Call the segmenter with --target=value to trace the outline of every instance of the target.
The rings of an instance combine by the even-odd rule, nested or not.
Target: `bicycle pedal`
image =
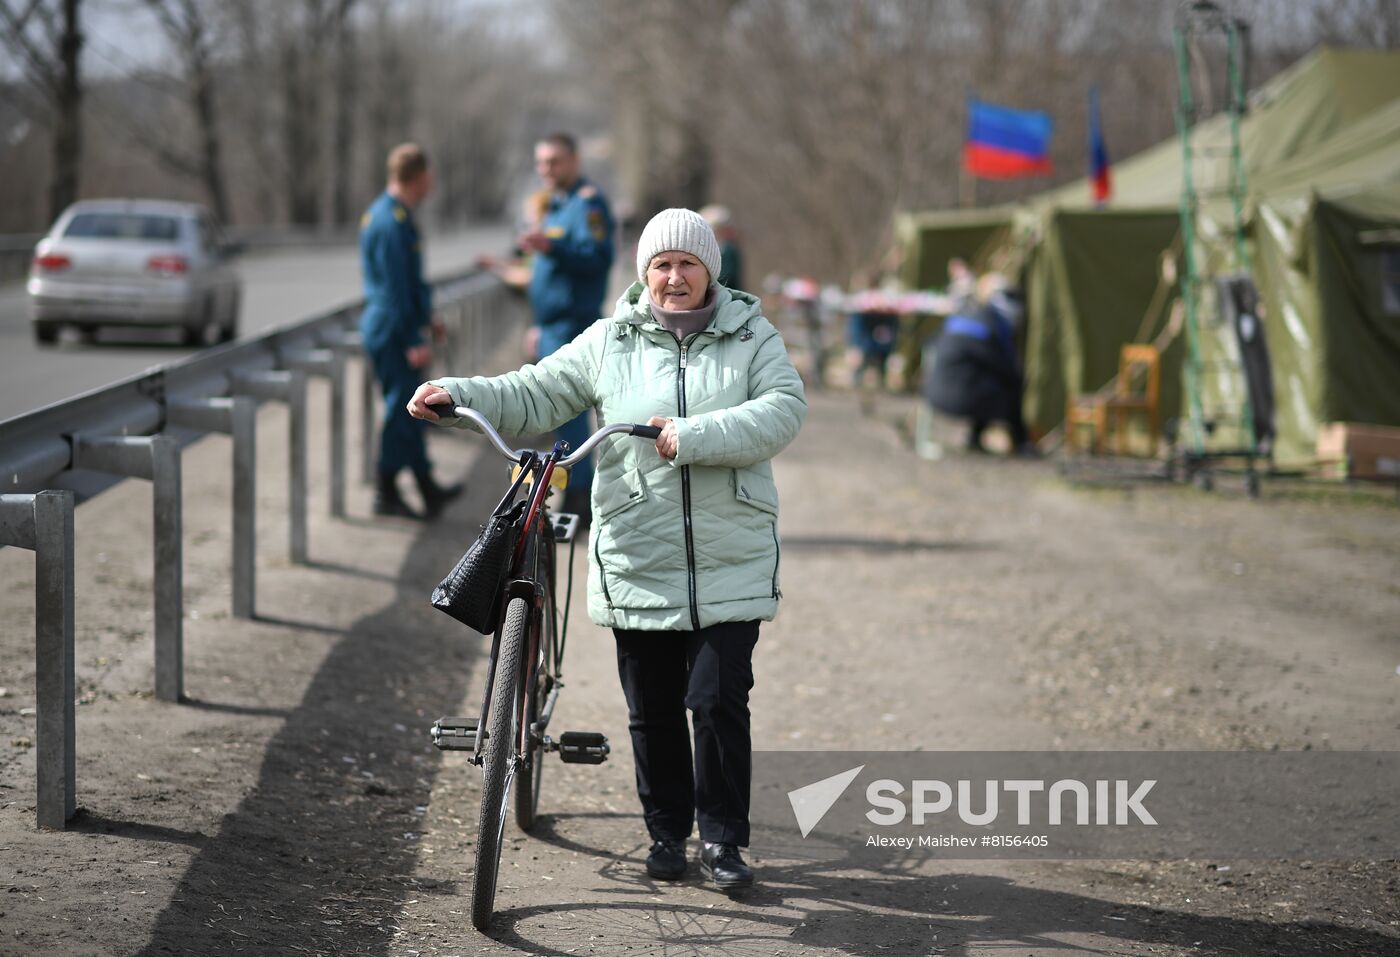
[[[478,717],[448,716],[439,718],[429,729],[433,745],[442,751],[455,750],[472,751],[476,749],[478,734]]]
[[[600,764],[606,760],[610,750],[607,739],[603,734],[594,732],[564,732],[559,738],[556,746],[561,760],[567,763]]]
[[[550,511],[548,516],[553,528],[554,537],[557,543],[569,542],[573,539],[579,527],[580,519],[578,515],[573,513],[556,512]]]

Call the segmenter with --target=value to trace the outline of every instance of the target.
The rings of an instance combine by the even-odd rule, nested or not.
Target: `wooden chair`
[[[1095,454],[1101,454],[1103,450],[1103,440],[1107,430],[1107,401],[1109,397],[1103,390],[1099,392],[1083,394],[1071,397],[1067,404],[1064,435],[1067,446],[1072,450],[1080,447],[1077,438],[1080,429],[1087,426],[1091,434],[1087,448]]]
[[[1146,419],[1149,457],[1156,453],[1160,428],[1159,398],[1160,394],[1160,354],[1157,346],[1129,344],[1122,347],[1115,391],[1106,401],[1106,414],[1110,418],[1115,454],[1127,454],[1127,431],[1125,427],[1131,416],[1140,414]]]
[[[1086,426],[1091,430],[1090,451],[1102,455],[1111,430],[1115,454],[1127,454],[1127,420],[1137,413],[1146,417],[1150,455],[1155,452],[1160,431],[1159,397],[1160,393],[1160,352],[1156,346],[1131,344],[1122,347],[1118,372],[1114,379],[1098,391],[1072,397],[1067,404],[1065,430],[1066,441],[1070,448],[1076,448],[1078,432]]]

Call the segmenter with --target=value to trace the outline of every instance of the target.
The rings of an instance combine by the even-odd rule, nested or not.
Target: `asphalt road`
[[[191,354],[194,350],[181,345],[174,330],[103,330],[96,344],[84,345],[65,334],[57,348],[36,346],[28,323],[24,285],[19,283],[0,286],[0,421]],[[257,252],[243,257],[238,265],[245,281],[239,335],[247,337],[361,296],[357,251],[350,245],[309,248],[290,248]],[[426,242],[426,269],[431,277],[468,267],[480,253],[503,253],[509,240],[508,227],[488,226],[432,237]]]

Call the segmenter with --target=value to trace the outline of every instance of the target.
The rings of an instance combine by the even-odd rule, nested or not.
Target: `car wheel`
[[[33,329],[34,337],[37,344],[46,345],[50,345],[56,343],[59,330],[57,326],[46,323],[33,323]]]
[[[222,330],[222,341],[232,341],[238,336],[241,299],[241,293],[235,293],[232,297],[230,306]]]
[[[79,342],[85,345],[91,345],[95,343],[99,326],[91,325],[81,325],[75,328],[77,328]]]
[[[187,326],[184,331],[184,343],[189,346],[196,346],[205,347],[214,345],[222,340],[223,330],[216,318],[214,308],[215,303],[212,297],[206,300],[197,325]]]

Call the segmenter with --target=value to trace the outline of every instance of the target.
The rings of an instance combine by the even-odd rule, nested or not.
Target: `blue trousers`
[[[540,325],[538,350],[541,358],[550,355],[572,340],[582,330],[570,323],[550,323]],[[569,444],[572,449],[577,449],[592,433],[593,429],[589,413],[585,412],[556,429],[558,437]],[[594,473],[593,457],[591,455],[570,468],[569,489],[590,490]]]
[[[420,382],[420,372],[409,365],[403,347],[390,345],[369,351],[375,377],[381,388],[385,403],[379,447],[378,469],[381,475],[397,475],[400,470],[409,468],[417,475],[429,475],[431,467],[427,454],[425,438],[427,423],[410,417],[406,407]]]

